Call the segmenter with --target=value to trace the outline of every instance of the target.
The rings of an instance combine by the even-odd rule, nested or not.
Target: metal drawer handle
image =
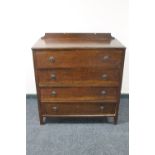
[[[103,74],[102,77],[102,79],[107,79],[108,75],[107,74]]]
[[[54,111],[58,111],[58,107],[57,106],[53,106],[52,109]]]
[[[100,107],[101,111],[103,111],[105,107],[102,105]]]
[[[57,92],[56,94],[56,91],[52,91],[51,94],[51,96],[56,96]]]
[[[50,56],[48,60],[50,60],[48,61],[54,63],[55,62],[55,58],[52,56]]]
[[[108,93],[104,90],[102,90],[101,93],[102,95],[106,95]]]
[[[110,59],[110,56],[109,55],[105,55],[103,58],[103,61],[106,61]]]
[[[51,74],[51,78],[52,80],[56,80],[56,75],[55,74]]]

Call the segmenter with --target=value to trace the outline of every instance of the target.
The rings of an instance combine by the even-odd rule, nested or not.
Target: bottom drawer
[[[45,103],[41,105],[42,109],[42,114],[45,115],[100,115],[109,114],[113,114],[115,113],[116,103],[51,103],[45,104]]]

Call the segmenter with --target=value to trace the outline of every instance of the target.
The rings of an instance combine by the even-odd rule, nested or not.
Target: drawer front
[[[36,67],[39,68],[66,68],[85,67],[100,67],[111,67],[115,68],[119,66],[121,63],[123,55],[121,50],[107,49],[109,50],[80,50],[56,51],[44,51],[36,52]]]
[[[65,100],[63,101],[72,100],[91,100],[89,101],[96,100],[104,100],[117,99],[117,88],[111,88],[93,87],[78,87],[74,88],[70,87],[72,88],[42,88],[40,89],[41,93],[41,100],[44,101],[54,101]]]
[[[64,103],[52,103],[48,104],[43,104],[42,106],[42,110],[43,114],[48,115],[96,115],[113,114],[115,113],[116,104],[114,103]]]
[[[92,80],[109,81],[118,81],[119,79],[119,72],[118,70],[110,69],[112,70],[107,70],[100,68],[77,68],[73,69],[57,69],[43,70],[39,70],[38,72],[39,82],[49,82],[53,83],[69,81],[87,81]]]

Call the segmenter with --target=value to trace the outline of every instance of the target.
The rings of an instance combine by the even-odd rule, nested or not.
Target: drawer
[[[66,68],[85,67],[96,67],[115,68],[121,65],[122,57],[123,57],[122,52],[121,50],[113,49],[109,49],[105,50],[105,49],[103,50],[70,50],[58,51],[60,50],[54,51],[40,51],[36,52],[35,59],[36,57],[36,67],[39,68]]]
[[[38,73],[39,82],[46,82],[55,83],[60,82],[77,81],[88,81],[92,80],[107,81],[118,81],[119,79],[119,70],[115,69],[107,70],[100,68],[74,68],[76,69],[71,68],[69,69],[57,69],[43,70],[39,70]]]
[[[64,103],[52,103],[48,104],[43,104],[42,107],[42,113],[45,115],[59,115],[57,116],[64,115],[98,115],[111,114],[115,114],[116,104],[114,103]]]
[[[77,87],[73,88],[67,87],[69,88],[65,87],[67,88],[40,88],[41,100],[43,102],[60,101],[76,101],[74,100],[83,101],[89,101],[104,100],[108,101],[112,100],[116,101],[117,99],[117,88],[112,88],[94,87]]]

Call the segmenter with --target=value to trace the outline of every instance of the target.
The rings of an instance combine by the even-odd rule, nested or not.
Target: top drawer
[[[123,59],[122,51],[117,49],[104,49],[100,50],[60,50],[56,50],[42,51],[38,51],[35,53],[36,65],[37,68],[65,68],[84,67],[97,67],[114,68],[118,67],[121,65],[122,57]]]

